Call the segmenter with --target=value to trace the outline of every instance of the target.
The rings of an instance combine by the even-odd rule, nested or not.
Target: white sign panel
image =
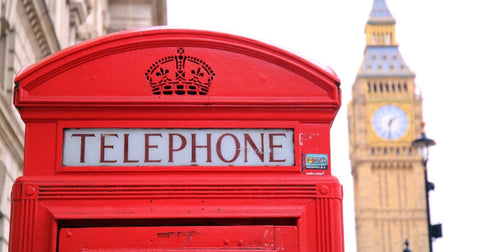
[[[294,166],[294,144],[293,129],[154,129],[136,128],[132,129],[102,128],[73,128],[64,130],[62,166],[190,166],[194,165],[201,166]]]

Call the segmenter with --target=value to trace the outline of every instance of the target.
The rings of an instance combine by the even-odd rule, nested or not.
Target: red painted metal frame
[[[206,219],[228,219],[232,220],[259,219],[295,219],[298,230],[298,251],[341,251],[343,247],[342,209],[341,205],[342,191],[338,181],[332,177],[317,177],[308,180],[295,176],[289,179],[284,177],[281,185],[275,176],[266,178],[268,173],[259,176],[237,176],[234,185],[231,177],[211,174],[199,175],[187,180],[182,175],[164,177],[150,180],[134,178],[113,179],[109,176],[72,176],[55,181],[32,180],[24,177],[15,184],[12,196],[15,200],[12,211],[15,224],[12,232],[24,234],[24,239],[12,240],[11,251],[56,251],[56,243],[59,228],[71,221],[86,220],[109,221],[113,227],[126,220],[146,220],[154,223],[162,220],[187,219],[191,220]]]
[[[287,221],[297,229],[297,237],[287,251],[343,251],[342,188],[337,179],[331,175],[331,163],[328,159],[328,169],[311,176],[305,169],[304,158],[306,154],[324,154],[330,157],[330,127],[340,106],[339,80],[331,70],[318,67],[280,49],[249,39],[214,32],[154,28],[116,33],[73,46],[23,69],[16,75],[15,102],[26,125],[24,177],[18,178],[13,188],[10,239],[10,251],[58,251],[59,235],[64,228],[90,228],[120,226],[133,231],[140,221],[143,226],[162,229],[165,223],[180,225],[178,220],[187,220],[200,228],[202,220],[226,221],[233,225],[281,226]],[[63,131],[69,128],[217,128],[294,129],[295,165],[283,167],[205,167],[191,166],[169,167],[62,167]],[[147,68],[160,59],[180,52],[196,57],[210,66],[215,73],[208,95],[154,95],[145,77]],[[270,220],[265,223],[257,223],[258,220]]]

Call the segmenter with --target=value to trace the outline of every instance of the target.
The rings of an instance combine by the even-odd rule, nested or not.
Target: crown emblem
[[[177,55],[165,57],[153,63],[147,70],[145,74],[146,78],[149,83],[154,95],[206,95],[209,91],[212,82],[215,75],[212,69],[202,60],[198,58],[184,55],[184,48],[177,48]]]

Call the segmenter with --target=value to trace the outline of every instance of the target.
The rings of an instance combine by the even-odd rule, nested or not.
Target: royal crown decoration
[[[177,48],[177,55],[165,57],[153,63],[147,70],[145,74],[146,78],[149,83],[154,95],[207,95],[209,91],[212,82],[215,75],[212,69],[202,60],[196,57],[184,55],[184,48]]]

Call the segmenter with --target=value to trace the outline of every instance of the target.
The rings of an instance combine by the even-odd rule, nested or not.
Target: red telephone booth
[[[24,176],[17,179],[13,187],[10,238],[10,251],[265,251],[343,251],[342,188],[337,179],[331,175],[330,150],[330,127],[340,106],[339,80],[331,70],[318,67],[280,49],[244,38],[213,32],[153,28],[116,33],[70,47],[21,70],[16,77],[15,102],[26,125]]]

